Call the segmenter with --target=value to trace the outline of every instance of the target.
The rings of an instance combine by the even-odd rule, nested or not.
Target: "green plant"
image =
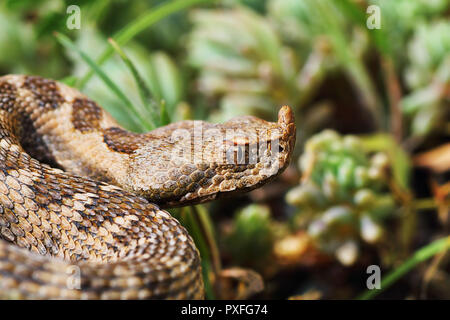
[[[411,121],[411,132],[413,136],[424,136],[434,133],[445,133],[445,126],[449,123],[450,95],[448,91],[450,84],[450,41],[448,35],[450,32],[450,24],[446,21],[438,21],[431,24],[419,24],[415,29],[414,35],[408,46],[409,63],[405,72],[405,79],[412,92],[402,99],[402,108],[404,113]]]
[[[197,82],[198,90],[207,97],[219,98],[222,112],[215,117],[227,118],[248,113],[267,117],[275,114],[274,106],[282,102],[296,104],[293,95],[293,80],[298,67],[295,62],[291,60],[292,52],[289,48],[283,46],[278,35],[267,19],[247,9],[239,8],[238,9],[198,10],[191,13],[193,28],[188,40],[188,61],[190,65],[198,69],[200,73]]]
[[[358,138],[351,136],[343,137],[332,131],[327,130],[310,138],[306,143],[305,152],[300,159],[300,168],[303,174],[300,185],[289,191],[285,200],[299,208],[298,215],[301,220],[306,221],[308,233],[316,240],[320,249],[328,253],[335,255],[340,262],[346,265],[354,264],[358,256],[358,249],[360,240],[370,243],[376,243],[382,236],[384,228],[383,223],[388,217],[392,217],[397,205],[389,186],[389,159],[386,154],[379,152],[371,156],[364,150],[363,145]]]
[[[253,204],[244,208],[236,213],[233,220],[232,229],[226,236],[224,240],[225,250],[230,253],[234,262],[238,265],[243,265],[255,267],[262,267],[267,261],[271,254],[273,243],[273,233],[271,227],[270,209],[265,206]]]

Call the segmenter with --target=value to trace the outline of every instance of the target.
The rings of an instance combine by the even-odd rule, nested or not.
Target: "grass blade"
[[[163,99],[160,104],[160,122],[161,126],[163,126],[172,123],[171,118],[167,110],[167,105],[165,101]]]
[[[163,19],[173,13],[182,10],[199,3],[206,2],[210,2],[215,0],[177,0],[165,3],[151,9],[119,31],[113,38],[119,45],[124,45],[135,36],[153,24]],[[100,56],[97,61],[97,64],[100,65],[113,55],[115,49],[108,47]],[[91,69],[81,80],[78,85],[81,90],[95,72]]]
[[[412,164],[409,156],[396,142],[391,135],[381,133],[379,134],[374,134],[367,136],[362,136],[361,139],[365,148],[369,151],[381,151],[387,153],[391,161],[394,180],[399,187],[405,192],[409,192],[410,177],[412,170]]]
[[[380,106],[381,104],[373,83],[363,62],[348,46],[349,41],[341,22],[333,13],[336,8],[334,2],[322,0],[310,0],[305,2],[308,7],[310,12],[314,15],[313,21],[315,21],[316,27],[322,33],[326,34],[332,45],[338,58],[344,66],[355,86],[359,91],[364,100],[367,111],[371,114],[378,128],[381,128],[383,117]]]
[[[202,270],[203,277],[204,283],[205,294],[207,299],[215,299],[213,284],[210,280],[210,274],[216,272],[215,267],[213,264],[210,248],[208,241],[205,236],[204,231],[204,226],[202,226],[203,221],[196,219],[196,213],[194,207],[190,206],[191,207],[184,207],[179,210],[179,215],[175,215],[183,226],[187,229],[189,233],[192,237],[200,253],[201,258]]]
[[[410,271],[418,264],[425,261],[435,255],[446,250],[450,250],[450,236],[436,240],[416,251],[411,258],[410,258],[397,268],[384,277],[381,283],[381,289],[377,290],[367,290],[356,299],[360,300],[368,300],[373,298],[388,288],[400,278]]]
[[[157,104],[153,98],[149,88],[135,66],[125,53],[115,41],[111,37],[108,40],[114,49],[128,68],[132,74],[137,85],[139,94],[142,102],[142,108],[140,108],[139,113],[141,114],[141,118],[150,118],[150,124],[152,125],[152,129],[157,127],[161,124],[160,118],[158,114],[158,108]]]
[[[55,33],[55,36],[60,43],[67,48],[76,52],[80,55],[80,56],[91,68],[99,77],[111,90],[123,103],[127,106],[133,121],[140,126],[142,130],[150,130],[151,126],[142,119],[137,112],[134,106],[131,102],[120,89],[101,69],[89,56],[78,48],[68,37],[64,35],[59,33]]]
[[[72,76],[67,76],[69,77],[66,77],[62,79],[60,79],[60,83],[61,82],[67,85],[68,86],[69,86],[73,87],[76,83],[78,79],[76,77]]]

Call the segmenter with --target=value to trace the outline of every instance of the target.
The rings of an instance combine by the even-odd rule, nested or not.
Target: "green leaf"
[[[110,38],[109,41],[122,60],[128,68],[133,76],[135,81],[137,85],[142,104],[142,109],[141,107],[139,111],[141,118],[150,118],[151,129],[158,127],[160,123],[159,115],[158,114],[157,105],[153,98],[149,88],[148,89],[147,85],[135,66],[125,53],[114,40]]]
[[[412,257],[405,261],[404,263],[382,278],[381,284],[381,289],[377,290],[367,290],[356,299],[363,300],[368,300],[373,298],[383,291],[390,287],[394,283],[400,278],[413,269],[417,265],[422,262],[427,260],[438,253],[443,252],[450,249],[450,236],[443,238],[439,239],[423,247],[415,252]]]
[[[175,212],[175,216],[188,231],[192,237],[200,253],[202,266],[202,270],[205,292],[207,299],[215,299],[213,287],[210,281],[210,273],[214,272],[213,257],[214,253],[210,251],[210,247],[208,244],[207,236],[213,236],[210,219],[207,211],[199,204],[195,209],[193,206],[181,208],[178,215]],[[199,220],[198,220],[194,217],[199,217]],[[210,238],[209,242],[211,242]]]
[[[60,80],[60,82],[61,82],[67,85],[67,86],[71,86],[71,87],[75,86],[76,82],[77,82],[78,78],[74,76],[70,76],[66,77]]]
[[[324,34],[333,46],[335,54],[343,65],[353,81],[354,85],[358,88],[365,102],[366,109],[373,117],[378,127],[380,127],[382,122],[382,114],[380,106],[380,100],[376,91],[374,85],[365,65],[360,57],[353,52],[349,46],[350,41],[342,19],[337,13],[337,8],[334,1],[318,0],[309,0],[304,2],[308,6],[308,10],[312,15],[312,20],[314,25],[320,34]]]
[[[364,30],[367,28],[366,23],[368,16],[355,2],[347,0],[334,1],[334,4],[345,14],[347,18],[351,19],[354,23],[359,24]],[[384,28],[376,29],[368,30],[368,35],[372,38],[373,42],[380,52],[387,55],[391,55],[391,49],[389,43],[389,39],[386,33]]]
[[[370,136],[360,137],[364,147],[369,151],[375,152],[379,151],[386,152],[390,159],[392,167],[394,180],[395,180],[396,184],[404,190],[409,190],[409,182],[412,165],[409,155],[396,143],[392,136],[385,134],[375,134]]]
[[[155,8],[149,10],[120,30],[113,38],[120,46],[125,44],[138,34],[150,26],[163,19],[173,13],[187,8],[199,3],[206,2],[211,2],[215,0],[177,0],[166,3],[162,3]],[[100,65],[111,57],[114,52],[114,48],[108,47],[100,56],[97,60],[97,64]],[[94,72],[90,71],[82,78],[78,86],[80,89],[83,88]]]
[[[165,102],[165,100],[161,100],[160,107],[160,122],[161,126],[167,125],[167,124],[171,123],[171,118],[167,111],[167,105]]]
[[[176,105],[182,98],[182,84],[181,77],[177,68],[169,56],[164,53],[156,53],[151,56],[149,72],[148,73],[150,77],[150,86],[156,99],[164,100],[166,104],[166,111],[168,115],[172,115],[175,111],[174,109]]]
[[[257,44],[258,49],[258,53],[269,59],[277,74],[282,74],[282,68],[280,59],[281,53],[281,44],[279,39],[277,35],[269,24],[264,20],[259,18],[259,16],[250,10],[242,9],[242,15],[244,23],[249,29],[250,32]]]
[[[55,36],[60,43],[70,50],[77,52],[80,56],[92,69],[99,77],[111,90],[128,108],[128,111],[130,111],[130,115],[135,122],[135,123],[140,125],[141,129],[148,130],[152,127],[144,121],[146,120],[140,118],[135,108],[131,102],[114,82],[101,69],[91,58],[77,47],[68,37],[64,35],[59,33],[55,33]]]
[[[65,27],[65,16],[58,12],[50,12],[40,19],[39,20],[35,28],[36,38],[40,38],[47,35],[51,36],[52,32],[57,31],[62,31]]]

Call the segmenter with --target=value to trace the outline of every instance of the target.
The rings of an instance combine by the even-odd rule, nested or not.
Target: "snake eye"
[[[284,147],[280,145],[279,147],[279,151],[280,153],[284,151]]]

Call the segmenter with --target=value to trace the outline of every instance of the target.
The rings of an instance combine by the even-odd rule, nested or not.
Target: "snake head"
[[[129,189],[162,206],[177,206],[204,202],[221,197],[249,191],[270,181],[282,172],[287,166],[294,147],[296,131],[293,112],[287,105],[280,109],[277,122],[269,122],[253,116],[236,117],[222,124],[213,124],[202,121],[183,121],[159,128],[145,135],[148,142],[134,152],[131,158],[129,172]]]

